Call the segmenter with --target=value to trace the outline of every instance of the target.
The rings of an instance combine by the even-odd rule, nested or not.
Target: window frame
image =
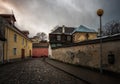
[[[66,40],[69,41],[71,41],[72,37],[71,39],[71,36],[68,35]]]
[[[13,48],[13,55],[16,55],[17,53],[17,48]]]
[[[61,41],[61,35],[57,35],[57,41]]]
[[[24,45],[24,37],[22,40],[22,45]]]
[[[17,42],[17,34],[14,34],[14,42]]]

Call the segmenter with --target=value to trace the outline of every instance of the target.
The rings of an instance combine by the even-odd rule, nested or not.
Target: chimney
[[[65,26],[63,24],[62,29],[62,33],[65,33]]]

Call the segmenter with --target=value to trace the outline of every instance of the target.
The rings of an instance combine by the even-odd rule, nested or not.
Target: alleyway
[[[72,76],[60,70],[53,67],[47,63],[45,62],[41,59],[31,59],[27,60],[22,60],[24,61],[9,64],[0,66],[0,84],[86,84],[85,82],[75,78],[75,77]]]

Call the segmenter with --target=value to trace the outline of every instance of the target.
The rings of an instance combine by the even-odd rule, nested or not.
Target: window
[[[71,41],[71,36],[67,36],[67,41]]]
[[[62,46],[62,44],[57,44],[57,46]]]
[[[55,44],[51,44],[51,47],[56,47],[56,45]]]
[[[24,40],[23,38],[22,43],[24,46]]]
[[[87,32],[86,34],[86,40],[90,39],[89,38],[89,34]]]
[[[14,34],[14,42],[17,42],[17,36],[18,35]]]
[[[60,41],[61,40],[61,36],[59,35],[57,35],[57,40]]]
[[[16,55],[16,53],[17,49],[15,48],[13,48],[13,54]]]
[[[27,39],[26,41],[26,47],[27,45]]]

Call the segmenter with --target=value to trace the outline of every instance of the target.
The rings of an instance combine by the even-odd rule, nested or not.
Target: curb
[[[69,75],[73,76],[74,77],[77,79],[78,79],[86,83],[87,84],[92,84],[90,82],[83,79],[77,76],[66,71],[60,68],[53,65],[46,61],[45,62],[53,67],[62,71],[68,74]]]

